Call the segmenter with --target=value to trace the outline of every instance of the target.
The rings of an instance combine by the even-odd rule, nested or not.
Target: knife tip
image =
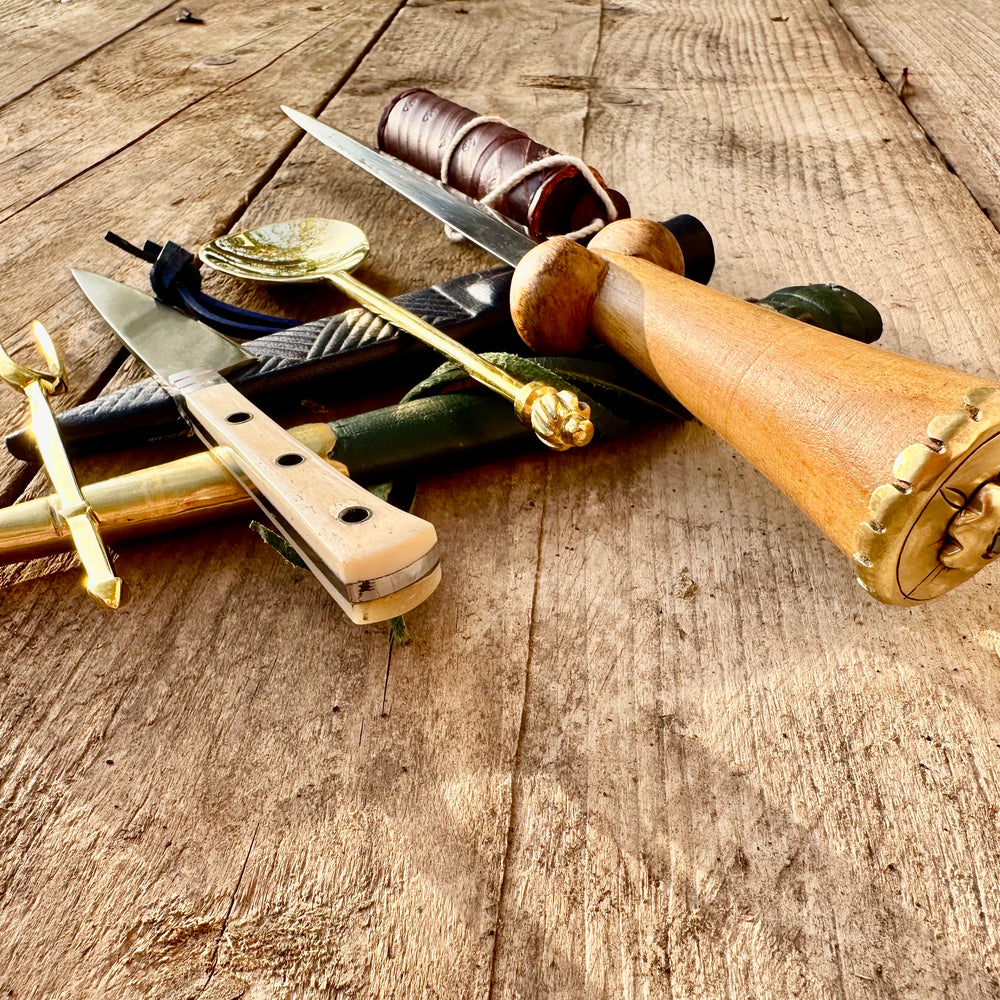
[[[91,297],[90,290],[100,287],[101,282],[110,280],[92,272],[78,268],[71,268],[71,274],[79,288],[90,298]]]

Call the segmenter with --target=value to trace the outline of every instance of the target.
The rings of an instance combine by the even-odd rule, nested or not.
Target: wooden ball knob
[[[527,253],[515,270],[510,293],[512,317],[519,334],[530,348],[540,354],[555,355],[576,354],[589,343],[588,320],[595,297],[600,287],[607,266],[602,259],[578,244],[564,237],[553,237]]]
[[[661,224],[648,220],[631,218],[615,222],[601,229],[592,239],[587,249],[564,237],[553,237],[528,253],[515,271],[511,292],[512,317],[522,338],[536,353],[552,355],[574,354],[583,349],[591,340],[587,327],[592,304],[604,278],[606,265],[600,253],[611,252],[640,258],[679,275],[684,275],[684,256],[678,240]]]
[[[683,252],[677,238],[661,224],[649,220],[631,218],[615,222],[603,228],[589,241],[588,248],[592,251],[610,251],[646,260],[674,273],[685,275],[685,264]]]

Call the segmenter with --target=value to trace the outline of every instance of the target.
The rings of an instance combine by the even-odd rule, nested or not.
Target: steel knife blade
[[[460,193],[388,154],[373,150],[349,136],[303,113],[282,105],[281,110],[302,129],[327,146],[370,173],[441,221],[453,227],[473,242],[510,265],[515,266],[527,252],[537,245],[530,237],[484,205]]]
[[[149,367],[212,453],[248,492],[350,618],[357,623],[380,621],[406,612],[429,596],[441,578],[436,533],[431,524],[380,500],[323,461],[258,409],[225,379],[224,373],[254,359],[252,355],[228,338],[144,294],[105,277],[73,269],[74,278],[93,305],[131,351]]]

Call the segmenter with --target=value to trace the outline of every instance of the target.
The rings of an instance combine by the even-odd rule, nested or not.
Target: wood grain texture
[[[307,576],[285,567],[238,526],[126,552],[120,567],[139,597],[111,628],[78,600],[76,572],[30,573],[8,580],[11,629],[32,634],[5,652],[4,717],[17,732],[4,759],[8,845],[0,887],[7,920],[0,979],[13,995],[231,996],[330,995],[483,994],[488,987],[501,870],[508,830],[511,762],[523,698],[523,666],[537,558],[538,490],[526,465],[488,469],[470,494],[461,477],[425,491],[439,527],[452,521],[445,558],[450,576],[427,606],[408,618],[414,644],[391,657],[387,630],[359,630],[345,622]],[[184,176],[226,192],[222,202],[193,197],[145,224],[188,243],[205,236],[213,204],[237,215],[253,186],[253,173],[219,162],[219,148],[180,117],[145,138],[155,146],[112,177],[136,225],[151,207],[130,182],[187,139],[206,157]],[[345,54],[343,10],[337,25],[298,46],[293,81],[282,79],[279,59],[255,80],[252,98],[235,86],[209,120],[236,130],[257,115],[256,135],[275,156],[274,136],[268,132],[275,96],[313,110],[318,98],[302,96]],[[60,638],[53,652],[59,664],[68,648],[80,714],[45,706],[34,693],[50,656],[21,655],[23,648],[45,649],[48,630]],[[38,794],[43,759],[52,759],[76,807],[52,816],[53,797]],[[455,544],[470,524],[490,526],[490,558]],[[301,208],[301,197],[284,174],[268,189],[282,211]],[[282,595],[265,615],[257,607],[268,592]],[[45,828],[52,844],[25,855],[23,845],[44,839]],[[77,739],[101,748],[92,758],[75,749]],[[53,732],[30,713],[60,720]],[[49,261],[69,252],[49,242]],[[66,196],[68,207],[96,188]],[[286,628],[299,633],[291,646],[282,639]],[[244,573],[254,578],[252,591],[239,586]],[[61,690],[58,670],[45,691]],[[483,672],[468,672],[468,661],[485,664]],[[70,184],[43,199],[50,206]],[[163,682],[150,690],[150,671]]]
[[[997,100],[994,72],[1000,53],[1000,22],[995,4],[963,0],[945,3],[906,4],[891,10],[870,0],[833,0],[833,5],[883,75],[994,223],[1000,222],[1000,150],[996,132]]]
[[[170,8],[181,9],[176,0],[141,0],[125,5],[108,0],[75,0],[65,3],[40,3],[35,0],[5,0],[0,26],[8,43],[0,73],[0,106],[4,105],[88,56],[115,38],[128,32],[150,16]]]
[[[413,643],[394,647],[384,630],[349,627],[315,585],[234,524],[125,550],[119,567],[136,596],[114,619],[87,605],[75,572],[53,563],[9,578],[0,602],[0,991],[12,997],[630,997],[989,998],[1000,994],[998,585],[988,570],[951,596],[917,610],[885,610],[860,593],[841,554],[747,465],[701,425],[640,428],[628,441],[562,456],[535,453],[424,482],[416,511],[437,526],[446,570],[440,590],[408,619]],[[994,377],[1000,368],[994,325],[998,235],[827,3],[801,0],[774,10],[749,1],[420,0],[361,25],[349,4],[291,49],[283,33],[269,62],[264,32],[255,72],[194,102],[182,78],[174,116],[155,94],[142,138],[64,184],[43,182],[38,199],[2,225],[13,277],[3,303],[11,329],[40,307],[73,322],[72,366],[106,364],[107,338],[50,275],[83,258],[94,269],[146,280],[99,241],[108,205],[144,235],[196,242],[224,228],[313,213],[347,218],[365,227],[374,248],[363,277],[389,294],[489,263],[481,252],[445,242],[437,226],[306,138],[294,146],[272,111],[279,101],[319,111],[335,125],[364,138],[391,94],[419,83],[471,107],[504,115],[547,145],[584,156],[647,217],[692,210],[713,232],[721,261],[713,284],[734,296],[762,295],[781,285],[837,279],[877,302],[887,321],[886,345],[914,356]],[[314,302],[212,279],[211,291],[296,310]],[[247,29],[254,15],[220,3]]]

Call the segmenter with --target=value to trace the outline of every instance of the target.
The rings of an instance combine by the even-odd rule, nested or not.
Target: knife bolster
[[[191,369],[179,372],[167,377],[158,377],[158,380],[171,395],[177,397],[206,388],[223,383],[227,381],[219,372],[206,369]]]

